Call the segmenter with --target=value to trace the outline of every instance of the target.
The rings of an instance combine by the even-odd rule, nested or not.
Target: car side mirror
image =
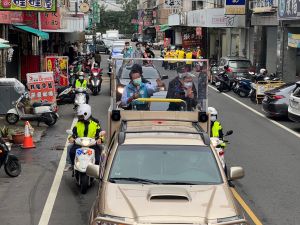
[[[243,178],[245,174],[244,175],[244,171],[242,167],[231,167],[229,173],[229,179],[230,181],[239,179]]]
[[[161,80],[165,80],[168,79],[168,75],[162,75],[162,76]]]
[[[91,177],[93,177],[99,179],[100,175],[100,169],[99,165],[91,164],[90,163],[87,167],[86,172],[87,175]]]
[[[226,136],[228,136],[233,134],[233,132],[234,131],[230,130],[226,132]]]

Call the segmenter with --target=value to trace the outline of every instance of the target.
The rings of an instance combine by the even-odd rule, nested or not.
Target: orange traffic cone
[[[25,131],[23,143],[22,148],[24,149],[35,148],[35,147],[32,136],[31,135],[29,129],[30,125],[28,121],[26,121],[25,124]]]

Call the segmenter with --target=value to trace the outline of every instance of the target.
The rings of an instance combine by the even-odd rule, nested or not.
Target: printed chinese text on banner
[[[226,0],[225,11],[225,15],[244,15],[246,12],[246,0]]]
[[[64,56],[47,56],[46,59],[46,71],[49,72],[53,72],[54,76],[54,82],[60,86],[68,86],[68,57]]]
[[[28,11],[55,12],[56,10],[56,4],[57,4],[56,0],[10,0],[2,0],[0,4],[0,10],[9,11]]]
[[[27,79],[27,83],[29,91],[31,102],[43,102],[56,103],[55,90],[55,86],[52,72],[40,72],[36,73],[30,73],[26,74]]]

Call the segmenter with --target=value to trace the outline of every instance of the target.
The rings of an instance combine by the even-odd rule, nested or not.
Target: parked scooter
[[[33,103],[30,107],[29,112],[25,110],[25,106],[26,102],[30,102],[30,100],[28,92],[24,92],[16,102],[13,102],[14,108],[11,109],[7,112],[6,117],[6,121],[10,124],[16,124],[19,120],[44,122],[45,124],[49,126],[53,126],[56,122],[59,117],[57,113],[56,114],[57,108],[53,105],[54,104],[41,102],[42,103]]]
[[[215,82],[216,87],[218,91],[223,92],[227,91],[231,91],[232,87],[231,86],[231,82],[226,72],[227,71],[223,71],[219,73],[215,78],[216,81]]]
[[[75,111],[76,112],[79,105],[84,104],[85,104],[87,99],[86,100],[87,89],[85,88],[76,88],[75,91],[74,109]]]
[[[251,90],[251,79],[248,79],[243,77],[240,77],[236,78],[233,84],[232,88],[234,93],[238,94],[241,97],[248,97]]]
[[[211,137],[210,139],[213,146],[216,150],[218,154],[223,167],[226,174],[227,176],[227,168],[225,160],[225,153],[226,143],[230,143],[225,139],[225,137],[233,134],[233,132],[233,131],[231,130],[227,131],[222,140],[216,137]]]
[[[57,100],[57,104],[69,104],[74,103],[75,95],[74,88],[73,90],[72,86],[68,86],[70,87],[67,87],[59,91],[58,90]]]
[[[11,177],[18,177],[21,172],[21,165],[17,157],[10,153],[11,149],[11,144],[9,143],[5,143],[1,137],[0,139],[0,169],[4,164],[4,169],[7,175]]]
[[[95,66],[94,67],[91,72],[90,83],[90,90],[91,90],[93,95],[97,95],[101,90],[102,78],[102,70],[100,67],[99,69],[97,65]]]

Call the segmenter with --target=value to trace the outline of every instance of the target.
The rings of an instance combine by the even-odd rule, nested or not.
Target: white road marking
[[[300,134],[281,124],[275,121],[270,119],[263,114],[254,109],[238,100],[235,98],[225,93],[219,93],[222,94],[239,104],[256,114],[264,118],[270,122],[283,129],[294,135],[299,138],[300,138]],[[219,92],[216,88],[210,85],[209,86],[210,88]]]
[[[67,152],[68,140],[67,140],[61,157],[52,185],[42,212],[38,225],[48,225],[52,212],[57,195],[59,189],[63,174],[66,161]],[[71,127],[71,130],[77,121],[77,118],[74,118]]]

